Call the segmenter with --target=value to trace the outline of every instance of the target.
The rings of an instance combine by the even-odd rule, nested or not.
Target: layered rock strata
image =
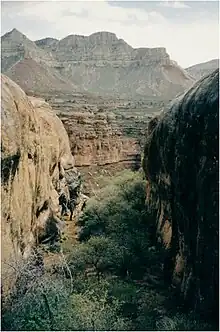
[[[116,123],[114,114],[108,113],[100,113],[96,114],[87,112],[76,112],[70,113],[62,113],[59,115],[69,136],[72,154],[74,155],[76,165],[78,167],[95,165],[100,166],[104,166],[110,164],[123,163],[132,168],[139,168],[140,164],[140,147],[137,140],[128,138],[123,136]]]
[[[2,64],[3,72],[21,85],[23,89],[30,89],[35,86],[35,91],[62,91],[66,93],[76,88],[81,91],[87,91],[101,95],[138,97],[142,96],[167,98],[172,97],[188,88],[193,82],[193,78],[182,68],[174,61],[172,61],[167,53],[165,48],[160,47],[156,48],[133,48],[122,39],[120,39],[113,33],[104,31],[94,33],[89,36],[70,35],[60,40],[47,38],[33,42],[24,35],[15,29],[1,37],[2,45]],[[25,72],[28,68],[32,74],[27,84]],[[45,76],[45,80],[41,80],[38,72]],[[34,75],[38,84],[35,84]]]
[[[187,88],[192,84],[193,80],[176,62],[172,61],[167,53],[165,48],[160,47],[156,48],[133,48],[122,39],[120,39],[113,33],[104,31],[94,33],[89,36],[74,35],[70,35],[62,39],[51,42],[48,38],[34,42],[45,51],[50,51],[56,61],[59,62],[59,71],[66,77],[71,80],[73,79],[76,84],[84,89],[95,93],[125,96],[137,95],[160,96],[172,95],[173,96]]]
[[[98,189],[100,176],[112,176],[118,172],[125,168],[136,170],[140,168],[141,162],[140,143],[138,139],[130,138],[123,135],[116,122],[116,116],[112,113],[94,113],[84,111],[86,112],[60,112],[59,116],[62,121],[67,132],[70,140],[71,151],[75,159],[75,164],[82,174],[83,180],[83,191],[86,195],[90,195],[92,191]]]

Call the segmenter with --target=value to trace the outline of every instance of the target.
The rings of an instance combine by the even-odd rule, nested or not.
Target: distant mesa
[[[133,48],[122,39],[117,38],[116,34],[106,31],[96,32],[88,36],[70,35],[60,40],[49,37],[33,42],[15,28],[1,37],[2,49],[2,71],[18,83],[24,89],[28,88],[26,81],[30,72],[32,78],[29,78],[29,84],[38,90],[40,85],[41,90],[45,92],[58,90],[63,92],[70,91],[74,87],[80,91],[85,91],[101,95],[105,95],[121,97],[130,97],[170,99],[189,88],[197,78],[190,68],[186,70],[180,67],[176,62],[171,60],[165,48],[161,47],[155,48]],[[42,75],[46,79],[46,85],[43,80],[38,77]],[[30,65],[31,59],[33,62],[33,69]],[[34,84],[36,74],[36,80],[40,84]],[[19,61],[25,61],[25,64]]]

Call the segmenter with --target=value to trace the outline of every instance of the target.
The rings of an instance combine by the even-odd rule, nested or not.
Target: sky
[[[115,33],[117,37],[123,39],[134,48],[141,47],[165,47],[172,60],[174,60],[183,67],[187,67],[194,64],[208,61],[215,58],[219,58],[219,46],[218,42],[219,36],[219,1],[171,1],[167,0],[159,1],[108,1],[104,0],[96,1],[52,1],[1,1],[1,35],[15,28],[32,40],[50,37],[61,39],[71,34],[88,35],[100,31],[107,31]]]

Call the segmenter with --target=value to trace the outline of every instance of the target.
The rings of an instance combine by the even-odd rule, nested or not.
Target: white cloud
[[[218,57],[218,20],[213,20],[213,17],[203,16],[196,13],[193,20],[174,21],[163,16],[160,11],[159,7],[155,3],[155,8],[148,11],[136,7],[121,7],[120,3],[113,6],[105,1],[93,1],[78,1],[70,2],[66,1],[46,2],[26,2],[24,6],[16,7],[16,10],[3,8],[4,12],[2,16],[2,26],[9,30],[15,27],[33,40],[43,38],[48,36],[60,39],[72,34],[89,35],[98,31],[109,31],[115,33],[119,38],[123,38],[127,43],[134,47],[165,47],[173,60],[177,61],[180,65],[184,67]]]
[[[182,9],[189,8],[191,7],[182,1],[176,1],[168,0],[164,0],[164,1],[159,3],[158,6],[161,7],[167,7],[177,9]]]

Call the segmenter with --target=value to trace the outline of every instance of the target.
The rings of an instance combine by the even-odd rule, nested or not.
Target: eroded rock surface
[[[192,307],[200,311],[202,315],[213,314],[218,315],[218,289],[219,277],[218,242],[219,238],[218,209],[219,196],[218,192],[219,164],[218,146],[219,142],[219,118],[218,114],[219,98],[218,86],[219,82],[219,74],[218,70],[197,82],[186,94],[175,100],[169,108],[156,119],[152,120],[149,125],[148,140],[146,146],[143,166],[148,180],[147,191],[147,202],[156,219],[158,234],[166,249],[167,255],[164,264],[164,269],[166,280],[177,286],[187,307]]]
[[[1,110],[2,124],[1,141],[2,193],[1,199],[2,207],[2,270],[6,272],[9,263],[22,256],[27,257],[34,245],[56,238],[63,226],[60,217],[61,208],[59,204],[59,196],[64,192],[68,202],[77,205],[80,199],[80,175],[75,167],[75,163],[70,149],[68,136],[61,121],[47,103],[43,100],[32,97],[28,98],[21,88],[7,77],[2,74],[2,97]]]
[[[166,97],[172,97],[190,87],[194,81],[192,77],[174,61],[172,61],[167,53],[165,48],[160,47],[156,48],[133,48],[122,39],[117,38],[115,34],[110,32],[104,31],[94,33],[89,36],[70,35],[60,40],[47,38],[33,42],[24,35],[15,29],[2,36],[2,64],[3,72],[17,82],[26,91],[35,86],[35,92],[56,90],[58,91],[69,92],[72,85],[83,91],[87,91],[101,95],[120,96],[135,97],[133,96]],[[28,83],[25,81],[27,66],[32,74]],[[37,71],[40,71],[43,75],[48,74],[42,82]],[[68,83],[69,87],[62,81],[62,77]],[[39,82],[36,87],[35,81]],[[33,78],[36,74],[36,80]]]
[[[103,113],[81,112],[77,112],[63,112],[59,113],[59,116],[62,121],[70,139],[70,143],[71,151],[75,159],[75,164],[80,171],[83,177],[83,190],[86,195],[90,195],[92,191],[98,189],[99,185],[99,179],[100,175],[105,176],[111,176],[126,168],[136,170],[140,168],[141,164],[141,152],[139,139],[125,137],[117,124],[115,115],[112,113]]]
[[[130,166],[139,167],[140,165],[140,147],[137,140],[124,137],[119,129],[115,119],[115,114],[103,113],[96,114],[85,112],[75,112],[73,113],[68,113],[59,115],[66,129],[70,139],[72,152],[75,158],[76,166],[88,166],[93,165],[102,166],[122,162],[126,163]]]

